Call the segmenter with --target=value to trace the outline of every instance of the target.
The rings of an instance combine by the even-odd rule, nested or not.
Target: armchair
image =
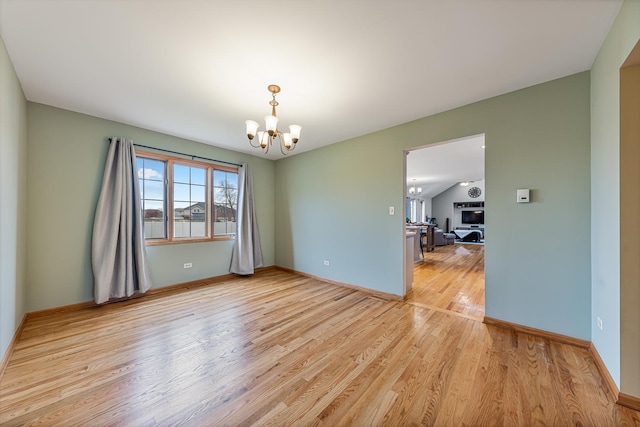
[[[446,233],[441,229],[435,229],[434,232],[434,242],[436,246],[442,246],[449,245],[453,244],[456,236],[450,233]]]

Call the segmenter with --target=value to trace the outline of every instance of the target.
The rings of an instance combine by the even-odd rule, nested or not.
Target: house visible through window
[[[147,244],[160,244],[229,239],[235,236],[236,228],[238,185],[238,174],[235,168],[188,160],[145,152],[137,152],[137,165],[144,219],[145,237]]]

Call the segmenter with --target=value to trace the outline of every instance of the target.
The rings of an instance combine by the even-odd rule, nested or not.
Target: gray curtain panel
[[[129,297],[136,293],[143,293],[150,289],[153,285],[148,267],[144,240],[143,219],[137,175],[136,159],[133,141],[125,138],[110,138],[111,143],[104,171],[102,186],[94,220],[92,247],[92,265],[94,277],[94,297],[96,303],[101,304],[112,298]]]
[[[238,171],[238,193],[236,233],[236,238],[232,254],[230,272],[242,275],[249,275],[254,273],[254,268],[264,267],[260,241],[257,219],[254,208],[254,203],[252,179],[248,164],[243,163]]]

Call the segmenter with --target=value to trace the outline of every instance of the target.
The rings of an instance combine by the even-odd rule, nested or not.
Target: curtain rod
[[[208,161],[241,167],[243,165],[231,162],[230,162],[194,155],[182,153],[170,150],[163,149],[134,143],[133,145],[137,147],[151,149],[178,155],[189,157],[193,160],[194,159],[206,160]],[[109,142],[111,142],[113,138],[109,137]]]

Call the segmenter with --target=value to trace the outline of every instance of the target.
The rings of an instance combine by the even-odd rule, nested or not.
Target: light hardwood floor
[[[265,270],[251,278],[231,280],[182,292],[160,294],[125,302],[29,319],[0,382],[0,424],[4,426],[25,425],[100,426],[207,425],[392,426],[423,425],[468,426],[501,425],[607,426],[612,425],[640,425],[640,413],[613,404],[606,396],[594,361],[586,350],[491,326],[452,312],[379,299],[363,293],[277,270]]]
[[[413,290],[405,302],[427,308],[433,308],[450,311],[463,315],[476,320],[482,320],[484,316],[484,245],[464,244],[453,244],[455,245],[436,246],[434,251],[425,253],[419,262],[414,263],[414,273]]]

